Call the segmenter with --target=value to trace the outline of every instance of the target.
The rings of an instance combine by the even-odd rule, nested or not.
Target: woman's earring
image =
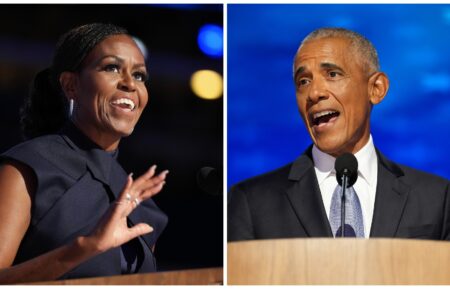
[[[72,117],[74,106],[74,101],[75,100],[71,99],[69,101],[69,118]]]

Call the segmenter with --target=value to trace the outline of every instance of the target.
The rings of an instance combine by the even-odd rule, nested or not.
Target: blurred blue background
[[[391,85],[387,97],[372,111],[372,135],[376,146],[393,161],[445,177],[450,178],[450,155],[448,151],[450,136],[450,35],[450,5],[398,5],[338,4],[246,5],[237,4],[228,6],[228,186],[250,177],[263,173],[291,162],[312,143],[297,110],[292,77],[292,60],[300,42],[308,33],[317,28],[328,26],[344,27],[362,33],[374,44],[378,51],[382,70],[389,76]]]

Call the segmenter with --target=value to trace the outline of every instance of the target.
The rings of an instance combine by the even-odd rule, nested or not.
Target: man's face
[[[298,107],[307,129],[315,145],[322,151],[336,157],[345,152],[355,153],[367,143],[370,132],[370,127],[369,123],[371,107],[369,92],[369,77],[365,71],[359,55],[355,55],[355,51],[350,46],[350,42],[343,38],[323,38],[306,42],[298,51],[294,61],[294,77],[296,88],[296,95]]]

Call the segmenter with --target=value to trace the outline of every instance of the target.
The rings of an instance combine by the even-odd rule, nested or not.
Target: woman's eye
[[[142,72],[137,72],[133,74],[134,78],[138,81],[145,82],[147,79],[147,74]]]
[[[119,68],[120,69],[118,65],[114,64],[109,64],[105,66],[104,69],[105,71],[110,72],[119,72]]]

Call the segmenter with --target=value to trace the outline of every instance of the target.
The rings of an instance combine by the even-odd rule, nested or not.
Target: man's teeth
[[[336,113],[336,111],[335,111],[327,110],[329,111],[325,111],[319,112],[314,114],[313,117],[314,120],[320,117],[325,116],[327,115]]]
[[[135,106],[134,102],[131,100],[127,98],[122,98],[115,100],[111,103],[116,104],[125,104],[129,106],[130,110],[134,110]]]

